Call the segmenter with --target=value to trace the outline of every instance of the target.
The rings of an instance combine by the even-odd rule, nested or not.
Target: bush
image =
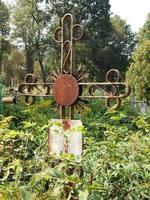
[[[56,200],[70,199],[89,200],[117,200],[129,199],[144,200],[149,199],[150,189],[149,157],[150,155],[149,151],[150,143],[149,137],[150,123],[150,115],[147,114],[141,115],[134,112],[126,105],[119,111],[106,111],[102,106],[102,101],[91,101],[89,107],[81,115],[85,126],[87,130],[84,133],[84,148],[82,161],[78,163],[72,155],[62,154],[60,158],[52,157],[47,155],[47,131],[49,118],[57,117],[48,109],[49,105],[47,101],[41,101],[36,106],[25,109],[22,107],[13,112],[14,116],[5,117],[0,123],[0,151],[1,155],[0,164],[1,177],[0,195],[1,199],[35,200]]]

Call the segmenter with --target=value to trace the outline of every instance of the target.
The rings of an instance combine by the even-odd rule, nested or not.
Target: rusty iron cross
[[[85,101],[86,98],[104,98],[106,103],[106,107],[110,109],[118,109],[121,105],[121,99],[126,97],[130,94],[131,90],[130,86],[126,83],[120,81],[120,72],[115,69],[111,69],[106,75],[106,82],[86,82],[87,74],[82,68],[82,66],[77,66],[76,68],[74,61],[75,61],[74,46],[76,42],[80,40],[83,34],[83,28],[81,24],[76,24],[73,15],[68,13],[62,17],[61,22],[61,26],[57,28],[54,34],[54,40],[61,45],[61,64],[60,69],[52,72],[53,74],[54,81],[49,83],[38,83],[37,77],[33,74],[27,74],[25,78],[25,82],[20,84],[18,90],[21,96],[24,96],[26,105],[30,105],[36,102],[36,97],[40,96],[47,97],[54,97],[55,100],[60,109],[60,118],[65,120],[66,116],[66,107],[70,108],[69,109],[69,119],[73,119],[74,113],[74,109],[80,109],[80,103]],[[113,100],[116,104],[111,104]]]

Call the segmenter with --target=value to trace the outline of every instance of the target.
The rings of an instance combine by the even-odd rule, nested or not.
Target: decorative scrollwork
[[[53,83],[37,83],[38,79],[36,75],[34,74],[27,74],[25,78],[25,83],[20,84],[18,90],[20,94],[20,95],[24,96],[24,100],[26,105],[31,105],[35,103],[36,101],[36,97],[41,96],[52,96],[52,87]]]
[[[119,71],[115,69],[111,69],[106,75],[106,81],[108,82],[88,83],[80,83],[78,84],[84,86],[88,87],[87,92],[88,90],[88,94],[86,95],[80,96],[80,98],[105,98],[106,100],[106,107],[109,109],[118,109],[121,105],[121,99],[126,97],[130,94],[131,90],[131,88],[128,84],[121,82],[119,82],[120,80],[121,75]]]
[[[62,26],[57,28],[54,33],[54,39],[56,42],[61,44],[61,73],[70,74],[74,73],[73,72],[73,46],[74,42],[79,41],[81,38],[83,34],[83,27],[79,24],[75,24],[74,16],[69,13],[67,13],[62,19],[61,24]]]

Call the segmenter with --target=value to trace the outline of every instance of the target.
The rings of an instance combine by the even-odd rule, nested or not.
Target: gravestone
[[[147,103],[145,102],[141,102],[140,107],[141,114],[142,113],[146,113],[148,109]]]
[[[76,156],[81,156],[82,152],[82,132],[80,131],[82,128],[82,122],[79,120],[62,120],[52,119],[51,122],[52,125],[50,129],[49,130],[49,134],[48,138],[49,144],[49,154],[53,153],[58,154],[64,152],[72,154]]]

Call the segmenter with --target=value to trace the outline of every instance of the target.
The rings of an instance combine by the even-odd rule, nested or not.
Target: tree
[[[5,86],[11,86],[15,85],[15,86],[22,80],[24,80],[25,72],[25,54],[24,50],[16,47],[17,46],[11,45],[11,53],[7,62],[5,66],[4,73],[4,80]]]
[[[111,16],[112,30],[111,40],[110,44],[112,49],[112,53],[113,54],[109,55],[111,59],[110,60],[111,64],[110,62],[111,67],[113,65],[120,69],[121,69],[121,71],[125,72],[127,67],[129,64],[131,60],[131,55],[135,46],[135,36],[131,30],[131,29],[130,25],[127,24],[125,20],[121,19],[120,16],[116,15],[112,17]]]
[[[36,59],[38,60],[41,70],[43,81],[46,82],[46,75],[44,63],[45,55],[47,51],[50,47],[50,40],[51,39],[47,38],[47,33],[43,33],[48,31],[46,30],[49,28],[51,19],[51,14],[48,13],[46,9],[42,10],[41,8],[40,10],[40,5],[35,1],[36,2],[34,8],[34,14],[33,12],[32,16],[35,21],[37,28],[35,40],[35,51]]]
[[[133,54],[133,61],[130,66],[127,72],[127,79],[128,81],[132,86],[135,91],[135,94],[137,98],[142,100],[146,98],[147,104],[150,99],[150,56],[150,14],[148,14],[146,21],[143,26],[140,30],[137,36],[138,42],[138,44]]]
[[[25,48],[26,56],[26,62],[27,72],[29,73],[33,73],[34,69],[34,56],[35,52],[34,47],[34,41],[36,26],[35,28],[35,23],[32,17],[32,13],[33,5],[32,1],[23,1],[17,0],[17,2],[16,6],[13,11],[13,25],[15,26],[14,33],[14,38],[20,39],[21,40],[17,42],[19,43],[19,42],[24,45],[22,46]]]
[[[150,12],[147,16],[146,22],[145,22],[143,26],[140,30],[138,35],[138,39],[140,43],[141,42],[146,39],[146,40],[150,40]]]
[[[147,102],[147,104],[150,99],[150,40],[146,40],[139,44],[133,55],[133,62],[132,62],[130,67],[127,72],[127,79],[128,81],[132,86],[135,91],[136,98],[141,100],[146,99]]]
[[[34,0],[29,1],[29,0],[24,1],[18,0],[17,1],[17,5],[14,9],[13,20],[13,24],[15,25],[14,36],[16,38],[21,39],[21,44],[22,42],[25,49],[26,55],[26,62],[27,72],[29,73],[33,73],[34,71],[34,63],[36,59],[38,60],[40,65],[43,78],[44,82],[46,79],[44,71],[43,60],[43,56],[44,52],[47,47],[46,45],[45,47],[45,41],[44,32],[48,24],[50,18],[49,17],[45,11],[41,9],[39,4],[38,1]]]
[[[9,50],[10,45],[9,44],[9,39],[8,41],[7,37],[9,34],[9,29],[10,31],[9,24],[9,12],[7,6],[0,0],[0,74],[2,71],[2,65],[4,58],[6,58],[8,54],[10,49]]]

